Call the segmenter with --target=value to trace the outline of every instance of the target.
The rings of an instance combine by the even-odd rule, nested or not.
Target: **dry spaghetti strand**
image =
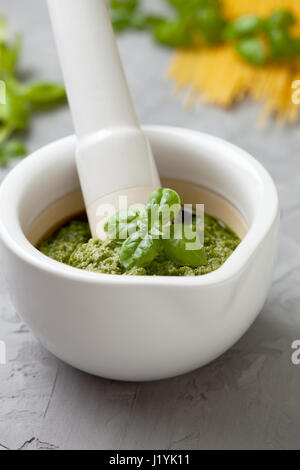
[[[240,59],[231,44],[225,44],[212,48],[208,47],[199,49],[185,50],[176,52],[170,66],[169,75],[176,83],[176,89],[179,94],[186,88],[189,90],[187,102],[188,106],[194,105],[199,98],[208,102],[224,107],[228,107],[238,100],[242,99],[245,95],[249,95],[252,99],[265,103],[260,119],[264,119],[271,114],[275,114],[279,122],[295,121],[300,116],[300,106],[293,104],[291,99],[292,93],[291,85],[295,80],[300,79],[300,60],[277,64],[270,64],[260,68],[253,67]],[[300,0],[223,0],[224,12],[229,19],[234,19],[246,14],[254,13],[263,16],[268,16],[275,8],[285,8],[291,10],[299,20],[293,29],[295,34],[300,34]]]

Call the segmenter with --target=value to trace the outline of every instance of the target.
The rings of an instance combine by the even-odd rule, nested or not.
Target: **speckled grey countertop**
[[[227,353],[211,365],[179,378],[155,383],[135,384],[119,383],[92,377],[71,368],[58,360],[41,347],[21,321],[10,303],[3,280],[0,284],[0,340],[6,341],[8,360],[7,366],[0,366],[0,449],[163,449],[300,449],[300,368],[291,363],[291,343],[300,338],[300,134],[299,125],[281,128],[271,123],[262,130],[256,126],[258,106],[247,102],[228,113],[210,106],[203,106],[195,112],[186,113],[178,101],[172,98],[172,85],[164,77],[169,58],[169,52],[156,47],[146,35],[124,35],[120,40],[120,47],[139,116],[142,122],[176,125],[206,131],[229,140],[249,151],[264,164],[273,176],[280,192],[282,215],[280,250],[273,287],[262,313],[247,334]],[[45,0],[0,0],[0,7],[15,28],[25,32],[25,49],[23,57],[23,69],[26,76],[34,78],[62,79],[48,20]],[[65,108],[36,118],[27,142],[31,150],[72,132],[72,126],[68,109]],[[7,171],[1,170],[1,180]],[[159,0],[151,0],[151,4],[157,4]]]

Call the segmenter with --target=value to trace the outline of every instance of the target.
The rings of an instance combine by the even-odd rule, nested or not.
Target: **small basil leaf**
[[[146,15],[145,19],[145,23],[148,27],[153,28],[157,27],[159,25],[166,20],[162,16],[156,15]]]
[[[280,29],[272,29],[268,34],[269,40],[271,58],[278,59],[294,56],[293,45],[293,41],[284,30]]]
[[[47,106],[58,103],[57,102],[65,100],[66,96],[66,92],[64,88],[60,85],[52,83],[37,82],[32,84],[25,88],[23,93],[24,99],[28,100],[32,104],[36,106]]]
[[[243,39],[239,41],[236,45],[236,49],[240,56],[246,61],[256,66],[261,66],[265,64],[267,57],[267,51],[264,43],[258,38],[246,38],[248,39]]]
[[[143,267],[149,264],[158,256],[160,249],[160,241],[154,239],[149,235],[141,236],[139,232],[136,232],[129,237],[123,244],[120,250],[119,254],[122,265],[127,269],[138,268]]]
[[[299,55],[300,53],[300,38],[292,38],[291,41],[291,54],[294,55]]]
[[[118,32],[122,32],[124,31],[132,28],[132,15],[131,11],[125,8],[119,8],[111,11],[111,18],[114,29]]]
[[[201,9],[211,8],[214,9],[220,9],[220,0],[167,0],[167,2],[173,6],[180,14],[181,16],[185,14],[188,14],[192,15],[194,14]]]
[[[278,9],[273,12],[267,22],[269,28],[281,28],[286,30],[292,26],[296,21],[296,19],[294,15],[291,11],[283,9]]]
[[[0,42],[0,69],[2,73],[8,74],[12,74],[15,70],[17,61],[19,57],[20,52],[22,43],[22,37],[19,35],[15,35],[14,41],[11,45],[5,42]]]
[[[167,188],[159,188],[153,192],[147,202],[146,208],[151,210],[151,206],[156,205],[162,206],[162,207],[166,205],[170,207],[171,207],[176,204],[181,205],[181,201],[179,196],[177,192],[171,189]]]
[[[11,126],[7,123],[0,125],[0,144],[2,144],[5,140],[9,138],[14,131],[14,127]],[[1,119],[1,112],[0,114],[0,121]],[[0,108],[0,110],[3,105],[1,105]]]
[[[15,140],[11,140],[4,144],[0,145],[0,166],[4,167],[8,165],[8,164],[13,158],[22,157],[27,153],[26,149],[23,144],[19,141]]]
[[[156,41],[164,45],[175,48],[182,48],[190,46],[192,43],[192,35],[188,25],[185,20],[180,20],[170,21],[166,20],[161,22],[155,27],[154,32],[154,37]]]
[[[143,13],[137,12],[132,15],[132,16],[130,24],[131,28],[135,30],[142,30],[144,29],[148,26],[146,17]]]
[[[160,188],[152,193],[147,203],[146,207],[149,217],[149,221],[151,221],[151,228],[160,224],[165,225],[169,223],[174,220],[177,216],[181,208],[181,201],[179,195],[174,190],[166,188]]]
[[[237,19],[237,20],[227,26],[225,32],[225,37],[228,39],[237,39],[242,38],[246,36],[255,35],[263,30],[264,23],[262,19],[255,15],[247,15]]]
[[[196,16],[196,20],[199,27],[201,33],[206,42],[210,44],[216,44],[221,41],[222,37],[223,30],[226,24],[220,12],[217,10],[210,8],[200,10]]]
[[[139,219],[142,219],[143,214],[140,210],[133,207],[128,208],[130,209],[125,209],[116,213],[106,222],[104,226],[104,230],[108,235],[111,240],[125,240],[131,235],[139,229],[138,224]]]
[[[8,31],[7,24],[5,19],[1,14],[0,19],[0,42],[5,42],[7,40],[8,36]]]
[[[16,88],[11,84],[14,82],[6,81],[6,104],[0,105],[0,120],[4,125],[8,127],[12,130],[23,130],[27,129],[28,124],[30,115],[30,108],[28,102],[21,97],[18,93]]]
[[[131,13],[135,11],[139,5],[139,0],[110,0],[110,5],[113,10],[124,9],[125,9],[131,12]]]
[[[170,237],[162,239],[162,245],[164,252],[169,259],[179,265],[184,266],[196,267],[206,265],[207,263],[207,259],[205,250],[201,242],[198,234],[193,226],[191,226],[180,224],[176,224],[167,228],[170,232]]]
[[[0,145],[0,166],[2,167],[6,167],[9,163],[10,159],[4,156],[6,155],[4,155],[2,147]]]
[[[10,158],[19,157],[26,155],[27,151],[23,143],[18,140],[10,140],[10,141],[4,144],[3,147],[3,153],[6,157]]]

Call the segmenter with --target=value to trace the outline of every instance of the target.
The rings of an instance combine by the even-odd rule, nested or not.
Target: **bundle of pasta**
[[[298,56],[292,60],[271,61],[260,67],[256,67],[241,59],[229,42],[211,47],[183,49],[176,52],[169,70],[169,76],[175,81],[177,94],[187,90],[187,105],[192,106],[200,99],[226,108],[247,95],[253,99],[265,103],[261,115],[262,120],[271,114],[275,115],[280,122],[289,122],[294,121],[300,116],[300,106],[292,99],[294,86],[300,78],[300,60]],[[255,14],[263,17],[269,15],[277,8],[284,8],[293,13],[297,20],[292,30],[296,34],[300,34],[300,0],[245,0],[241,1],[231,0],[222,1],[225,16],[232,21],[244,15]]]

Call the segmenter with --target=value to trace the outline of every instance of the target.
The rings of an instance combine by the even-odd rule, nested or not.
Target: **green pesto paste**
[[[87,222],[80,220],[75,220],[68,223],[57,231],[46,240],[41,243],[39,247],[40,251],[49,257],[73,267],[93,272],[122,275],[179,276],[195,276],[207,274],[219,268],[233,252],[239,244],[241,240],[220,221],[208,215],[205,215],[205,221],[204,244],[208,261],[207,265],[194,268],[183,266],[178,266],[164,255],[159,256],[148,266],[128,271],[120,264],[119,256],[120,244],[113,241],[108,241],[92,240],[89,227]]]

